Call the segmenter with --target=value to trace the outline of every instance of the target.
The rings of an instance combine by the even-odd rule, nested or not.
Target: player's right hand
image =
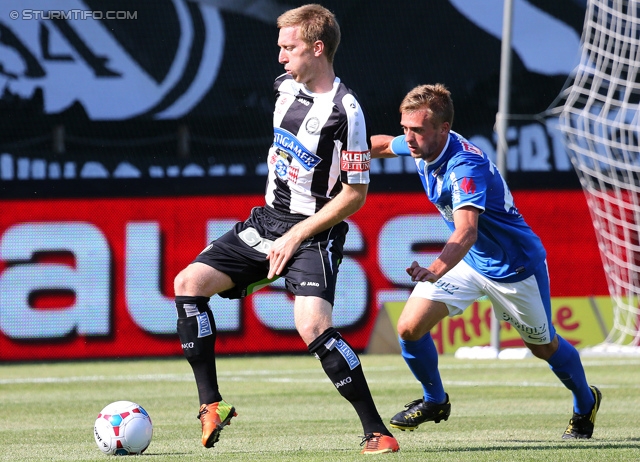
[[[438,279],[437,275],[426,268],[420,266],[417,261],[413,261],[410,267],[406,268],[406,272],[411,278],[412,282],[434,282]]]
[[[292,236],[292,232],[288,232],[274,241],[266,257],[270,264],[268,275],[268,279],[272,279],[276,276],[280,276],[286,265],[299,247],[301,242],[296,238]]]

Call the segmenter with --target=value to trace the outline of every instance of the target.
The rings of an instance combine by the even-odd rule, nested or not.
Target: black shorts
[[[269,270],[269,262],[266,258],[271,243],[286,232],[297,223],[303,220],[306,216],[281,213],[268,206],[254,208],[246,222],[239,222],[229,231],[213,241],[196,257],[194,261],[206,264],[228,275],[236,285],[232,289],[219,293],[221,297],[235,299],[244,297],[273,281],[266,280]],[[286,288],[292,295],[315,296],[328,300],[333,306],[338,269],[343,257],[343,249],[345,238],[349,228],[347,222],[342,222],[304,241],[289,261],[280,276],[285,278]]]

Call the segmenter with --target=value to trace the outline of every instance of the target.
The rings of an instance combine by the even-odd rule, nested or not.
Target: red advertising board
[[[166,356],[183,354],[175,331],[175,309],[173,303],[173,278],[208,242],[229,229],[233,222],[247,218],[252,207],[263,203],[262,195],[246,196],[224,196],[42,200],[12,200],[0,204],[0,361]],[[349,220],[350,226],[334,309],[334,323],[357,351],[366,349],[380,305],[386,301],[404,299],[412,287],[404,269],[414,258],[423,264],[436,255],[449,235],[440,216],[422,193],[371,193],[364,208]],[[582,191],[521,191],[514,193],[517,206],[547,247],[553,297],[607,295],[607,288],[593,227]],[[278,282],[243,300],[225,300],[215,297],[210,301],[218,328],[217,351],[222,354],[286,353],[307,351],[293,328],[292,299]]]

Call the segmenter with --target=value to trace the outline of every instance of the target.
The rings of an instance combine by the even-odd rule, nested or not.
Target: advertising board
[[[232,196],[23,200],[2,201],[0,219],[0,361],[139,357],[181,355],[181,348],[175,332],[176,318],[173,296],[173,277],[212,240],[230,228],[234,222],[245,219],[253,206],[264,203],[261,195],[236,195]],[[438,254],[449,234],[440,215],[422,193],[370,193],[365,206],[349,220],[350,227],[339,277],[333,322],[358,351],[366,350],[380,308],[386,303],[402,301],[409,295],[412,284],[404,270],[415,259],[426,265]],[[516,205],[547,247],[553,297],[579,297],[600,296],[608,294],[596,240],[584,197],[581,191],[520,191],[514,194]],[[222,354],[245,354],[306,352],[306,347],[293,328],[292,300],[279,280],[244,300],[228,300],[215,297],[211,300],[218,330],[217,350]]]

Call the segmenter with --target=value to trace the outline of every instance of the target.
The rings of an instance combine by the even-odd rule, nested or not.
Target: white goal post
[[[572,75],[572,82],[563,95],[564,103],[560,117],[560,127],[565,137],[568,153],[580,180],[590,211],[614,308],[613,325],[603,344],[580,351],[582,355],[640,354],[640,86],[640,0],[588,0],[582,37],[580,62]]]

